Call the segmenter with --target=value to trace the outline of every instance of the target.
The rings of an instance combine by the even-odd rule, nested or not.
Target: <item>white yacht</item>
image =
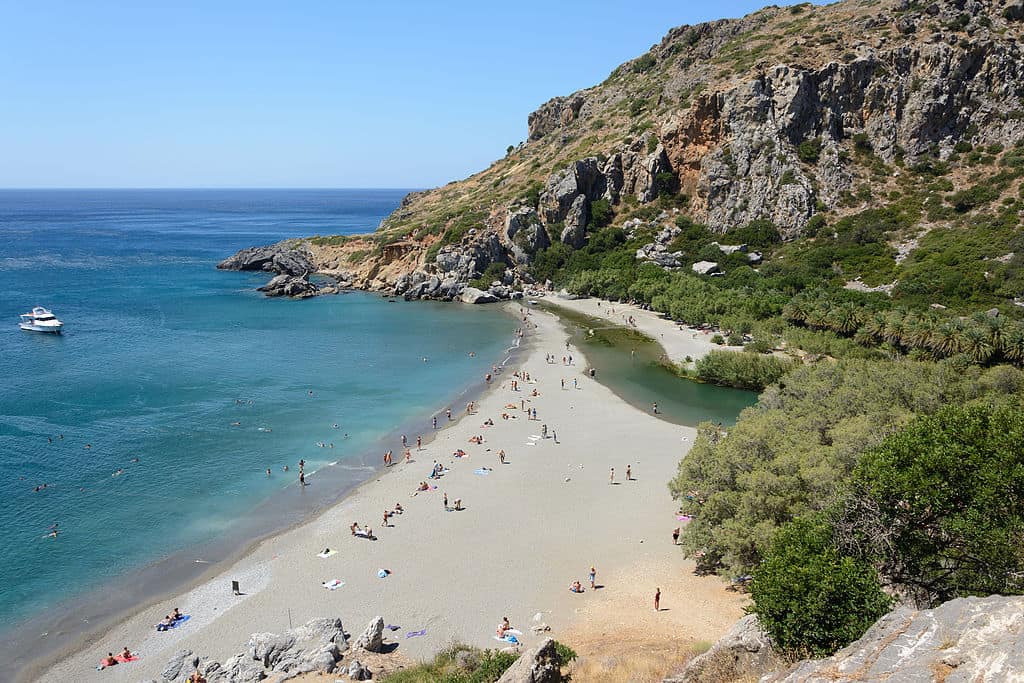
[[[22,330],[50,333],[60,333],[64,324],[56,318],[50,311],[42,307],[34,307],[30,313],[21,314],[19,326]]]

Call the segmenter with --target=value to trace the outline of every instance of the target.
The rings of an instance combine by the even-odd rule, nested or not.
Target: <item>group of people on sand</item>
[[[156,631],[166,631],[173,628],[184,619],[184,615],[180,612],[179,608],[175,607],[172,613],[165,616],[163,620],[156,625]]]
[[[101,668],[105,668],[110,666],[114,666],[120,663],[129,662],[136,658],[126,645],[120,654],[116,656],[111,652],[108,652],[108,655],[101,660]]]
[[[367,525],[366,527],[360,527],[357,522],[353,522],[350,528],[351,535],[372,540],[376,540],[376,538],[373,534],[372,528]]]
[[[392,516],[403,514],[404,510],[400,503],[396,503],[393,509],[389,510],[385,510],[383,514],[383,526],[385,527],[392,526],[389,521]]]
[[[575,593],[583,593],[585,590],[579,580],[575,580],[570,584],[569,591]],[[589,583],[592,590],[596,589],[596,569],[592,566],[589,571],[588,578]]]

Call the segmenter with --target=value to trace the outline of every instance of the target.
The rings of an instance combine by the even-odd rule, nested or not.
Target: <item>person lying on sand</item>
[[[457,450],[453,452],[453,456],[457,458],[467,457],[467,453],[462,449],[457,449]]]
[[[425,481],[421,481],[419,485],[414,493],[414,495],[419,492],[429,491],[429,486]]]
[[[489,417],[483,424],[484,428],[485,427],[493,426],[494,424],[493,420]]]
[[[112,653],[113,652],[108,652],[107,656],[101,660],[101,667],[105,667],[114,666],[119,663]]]
[[[394,514],[403,514],[404,510],[401,505],[401,504],[396,502],[395,506],[394,507]]]
[[[156,630],[161,632],[169,630],[172,626],[174,622],[170,615],[166,615],[162,621],[156,625]]]
[[[571,585],[569,591],[576,593],[583,593],[584,591],[580,581],[576,579]]]

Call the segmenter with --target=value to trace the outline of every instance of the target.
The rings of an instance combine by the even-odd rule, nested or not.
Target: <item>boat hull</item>
[[[60,334],[62,329],[62,325],[52,326],[42,326],[32,323],[19,323],[20,330],[54,334]]]

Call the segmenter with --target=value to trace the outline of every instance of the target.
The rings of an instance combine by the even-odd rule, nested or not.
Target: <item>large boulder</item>
[[[252,659],[260,662],[265,669],[292,674],[320,671],[329,673],[333,671],[342,653],[347,647],[347,642],[340,619],[323,618],[312,620],[281,635],[262,633],[253,634],[248,643],[248,653]]]
[[[271,245],[244,249],[217,264],[217,269],[274,272],[280,274],[299,275],[315,271],[310,251],[303,245],[295,246],[295,244],[282,242]]]
[[[770,638],[760,625],[756,615],[747,615],[740,620],[706,652],[691,660],[681,674],[664,679],[664,683],[716,683],[720,681],[743,680],[756,677],[777,667],[781,661],[773,651]]]
[[[370,622],[359,637],[354,641],[354,647],[368,651],[378,653],[382,651],[383,647],[383,637],[385,626],[382,616],[377,616]]]
[[[499,299],[489,292],[485,292],[475,287],[466,287],[462,292],[460,296],[462,303],[474,304],[493,303]]]
[[[296,276],[287,274],[280,274],[271,279],[267,284],[259,287],[258,291],[264,292],[268,297],[276,297],[285,296],[295,298],[307,298],[319,294],[319,288],[311,282],[306,274]]]
[[[536,647],[526,650],[512,666],[499,678],[497,683],[558,683],[562,680],[561,671],[562,662],[555,647],[555,641],[550,638],[546,638]]]
[[[826,659],[804,661],[786,670],[762,678],[763,683],[852,683],[856,681],[944,681],[948,683],[983,681],[1024,681],[1024,597],[991,596],[986,598],[971,597],[951,600],[933,609],[920,611],[907,607],[900,608],[882,617],[860,639]]]

